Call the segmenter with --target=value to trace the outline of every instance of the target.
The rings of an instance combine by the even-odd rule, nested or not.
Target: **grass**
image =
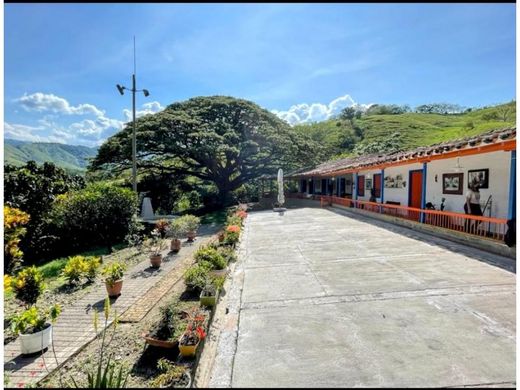
[[[226,220],[227,216],[227,214],[226,209],[222,209],[203,215],[201,218],[201,222],[202,224],[215,225],[224,224]]]
[[[356,135],[349,121],[342,121],[334,119],[317,123],[295,126],[296,130],[309,136],[327,148],[329,160],[330,155],[348,155],[355,145],[361,143],[366,144],[386,138],[397,132],[401,133],[402,140],[401,149],[406,150],[461,138],[477,135],[490,130],[514,126],[516,122],[516,115],[513,111],[505,121],[499,120],[501,110],[515,102],[476,110],[468,113],[447,115],[435,114],[408,113],[396,115],[373,115],[363,116],[354,123],[363,130],[364,135],[363,139]]]

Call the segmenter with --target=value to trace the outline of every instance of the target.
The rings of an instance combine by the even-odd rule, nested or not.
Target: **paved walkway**
[[[224,320],[209,386],[258,387],[385,387],[514,386],[516,378],[515,366],[516,314],[515,304],[516,274],[488,263],[506,263],[510,260],[426,235],[351,214],[323,209],[303,208],[289,210],[282,215],[271,211],[253,212],[248,216],[228,303],[229,313]]]
[[[143,306],[141,298],[153,287],[158,283],[162,294],[166,293],[182,275],[180,269],[184,259],[191,256],[195,249],[208,242],[217,229],[213,227],[202,226],[199,232],[199,236],[193,244],[184,244],[179,254],[170,254],[163,262],[159,269],[152,269],[148,260],[141,262],[126,273],[121,297],[111,300],[113,310],[120,316],[128,310],[127,321],[137,321],[145,315],[158,301],[157,291],[154,291],[154,300],[148,300],[147,306]],[[97,310],[99,314],[99,323],[98,332],[102,332],[102,325],[104,320],[103,309],[106,292],[105,285],[88,294],[70,306],[64,308],[58,320],[53,329],[53,341],[59,366],[78,352],[96,337],[93,322],[93,311]],[[58,366],[50,348],[43,356],[27,357],[20,355],[18,339],[4,346],[4,369],[10,380],[9,387],[21,387],[25,385],[35,383],[43,379]],[[176,277],[174,281],[165,279]],[[112,317],[108,324],[112,323]],[[168,253],[167,249],[164,254]]]

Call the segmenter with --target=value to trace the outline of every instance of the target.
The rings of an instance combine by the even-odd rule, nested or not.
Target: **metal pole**
[[[134,73],[132,79],[133,83],[132,92],[132,104],[133,126],[132,152],[132,170],[133,190],[137,196],[137,185],[136,178],[137,174],[136,159],[136,122],[135,124],[136,118],[136,109],[135,105],[136,99],[135,100],[136,88],[136,80]]]

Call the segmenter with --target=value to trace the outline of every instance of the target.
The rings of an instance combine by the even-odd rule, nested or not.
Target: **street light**
[[[136,154],[136,129],[135,125],[136,113],[135,102],[136,104],[135,93],[138,92],[143,92],[144,96],[147,97],[149,96],[149,90],[145,89],[140,90],[136,89],[136,70],[135,47],[135,35],[134,38],[134,72],[132,76],[132,89],[128,89],[128,88],[117,83],[116,87],[121,95],[124,95],[124,89],[132,91],[132,109],[133,127],[132,150],[132,174],[133,190],[137,196],[137,182],[136,175],[137,177]]]

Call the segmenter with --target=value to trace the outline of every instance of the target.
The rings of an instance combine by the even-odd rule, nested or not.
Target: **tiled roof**
[[[323,163],[310,170],[303,170],[292,172],[289,176],[295,177],[300,176],[306,176],[321,175],[337,171],[350,169],[367,168],[383,164],[402,162],[419,158],[439,155],[455,151],[475,148],[481,146],[500,142],[508,140],[516,139],[516,127],[512,127],[489,131],[479,135],[451,141],[440,143],[425,147],[420,147],[412,150],[385,154],[375,154],[344,158]]]

